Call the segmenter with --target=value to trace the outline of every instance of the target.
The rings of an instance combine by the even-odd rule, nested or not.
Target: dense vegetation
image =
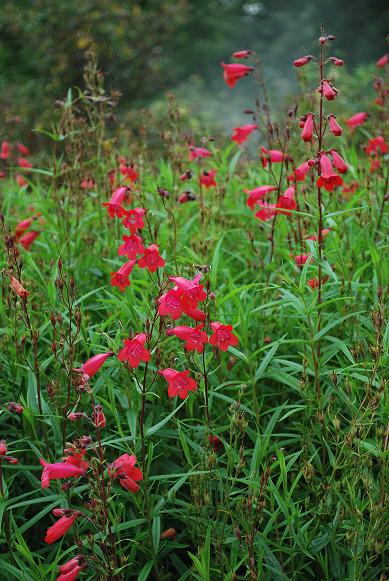
[[[389,330],[385,310],[388,294],[388,219],[386,208],[388,193],[388,57],[378,60],[374,78],[345,76],[332,37],[322,36],[315,53],[294,61],[301,88],[285,118],[275,121],[256,54],[236,54],[223,71],[227,87],[240,92],[253,83],[257,94],[254,104],[247,102],[246,120],[228,136],[210,136],[170,94],[161,127],[144,111],[135,136],[114,123],[115,95],[107,94],[92,50],[84,72],[83,89],[69,90],[51,124],[42,132],[47,147],[34,158],[23,143],[4,138],[1,147],[2,239],[1,373],[0,512],[1,522],[0,569],[5,579],[144,579],[385,580],[387,573],[385,523],[389,431],[385,371],[388,365]],[[353,103],[354,94],[366,97]]]

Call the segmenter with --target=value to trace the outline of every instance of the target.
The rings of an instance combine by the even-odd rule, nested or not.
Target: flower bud
[[[296,67],[300,67],[304,66],[309,63],[312,59],[312,57],[311,55],[308,55],[301,57],[298,59],[294,60],[293,65]]]
[[[7,408],[8,406],[8,410],[12,413],[22,414],[24,410],[23,406],[15,402],[9,402]]]
[[[0,456],[4,456],[7,452],[7,448],[6,441],[4,440],[0,440]]]

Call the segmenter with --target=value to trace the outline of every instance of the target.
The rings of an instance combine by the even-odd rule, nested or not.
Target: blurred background
[[[231,52],[241,49],[254,49],[261,58],[272,101],[278,102],[295,89],[296,72],[290,64],[293,59],[316,50],[320,24],[336,37],[332,54],[345,59],[348,71],[373,64],[386,50],[385,37],[389,29],[389,3],[382,0],[354,0],[349,2],[337,0],[310,1],[294,0],[264,0],[260,2],[237,0],[123,0],[119,2],[102,0],[2,0],[0,15],[0,103],[6,123],[17,122],[21,128],[48,127],[56,100],[65,97],[68,86],[81,85],[85,54],[92,40],[95,45],[99,64],[104,72],[107,90],[117,90],[122,94],[118,111],[122,115],[143,107],[157,108],[167,91],[172,91],[198,116],[211,124],[218,123],[229,128],[243,120],[241,110],[250,106],[249,83],[242,84],[239,90],[232,91],[223,84],[220,61],[230,62]]]

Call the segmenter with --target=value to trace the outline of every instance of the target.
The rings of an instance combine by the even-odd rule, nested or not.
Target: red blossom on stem
[[[138,492],[140,486],[136,483],[143,479],[143,475],[141,470],[135,466],[137,460],[136,455],[123,454],[114,461],[110,467],[113,474],[113,478],[118,479],[120,484],[124,489],[134,493]]]
[[[48,529],[44,540],[48,545],[53,543],[66,534],[66,533],[71,527],[74,523],[80,514],[79,512],[75,512],[72,514],[67,514],[63,516],[58,520]]]
[[[238,127],[233,128],[233,134],[231,138],[234,141],[239,145],[240,145],[246,141],[251,133],[260,127],[256,124],[245,124],[245,125]]]
[[[234,88],[237,82],[237,81],[251,73],[254,69],[254,67],[249,66],[238,63],[234,63],[230,64],[220,63],[224,70],[223,76],[226,83],[230,88]]]
[[[195,380],[189,376],[190,372],[189,370],[185,370],[181,372],[170,368],[162,370],[158,373],[163,376],[166,380],[168,384],[168,396],[172,398],[177,396],[181,399],[186,399],[189,392],[197,390],[197,384]]]
[[[142,250],[143,257],[139,259],[138,264],[139,268],[147,268],[151,272],[155,272],[159,268],[165,266],[165,260],[160,256],[159,252],[158,245],[152,244],[148,247]]]
[[[133,339],[128,339],[124,340],[124,347],[119,351],[118,356],[118,360],[128,362],[131,367],[134,368],[138,367],[141,361],[146,362],[150,361],[151,356],[150,353],[144,346],[147,340],[147,337],[145,333],[141,333],[136,335]]]
[[[110,273],[111,277],[111,286],[117,286],[122,293],[126,287],[130,286],[130,282],[129,277],[136,263],[136,260],[130,260],[123,265],[118,271]]]
[[[201,323],[194,328],[186,326],[178,326],[166,331],[167,336],[174,335],[185,342],[185,350],[190,351],[196,350],[200,353],[202,353],[204,349],[204,344],[208,343],[208,337],[206,333],[202,330],[205,324]]]
[[[238,338],[232,332],[233,328],[232,325],[224,325],[217,321],[210,324],[210,325],[214,333],[210,336],[209,341],[210,344],[217,347],[223,351],[227,351],[229,346],[238,346]]]

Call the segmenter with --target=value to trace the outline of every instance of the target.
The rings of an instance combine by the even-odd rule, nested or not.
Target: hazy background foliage
[[[106,74],[106,86],[122,93],[120,111],[126,111],[155,103],[168,90],[174,90],[182,100],[190,104],[195,114],[204,116],[210,122],[239,122],[238,118],[231,119],[231,112],[247,107],[248,96],[229,91],[220,80],[220,60],[228,61],[233,50],[251,48],[261,56],[272,96],[277,98],[292,92],[295,76],[289,61],[310,49],[322,23],[337,37],[336,54],[346,60],[348,70],[376,60],[385,50],[385,36],[388,30],[389,8],[385,0],[354,0],[352,5],[334,0],[316,2],[277,0],[258,2],[238,0],[157,0],[109,2],[105,0],[2,0],[0,14],[0,105],[10,126],[2,131],[25,136],[26,127],[47,127],[56,100],[64,96],[68,87],[82,84],[82,71],[86,50],[93,39],[97,50],[99,63]],[[32,133],[29,145],[35,140]]]

